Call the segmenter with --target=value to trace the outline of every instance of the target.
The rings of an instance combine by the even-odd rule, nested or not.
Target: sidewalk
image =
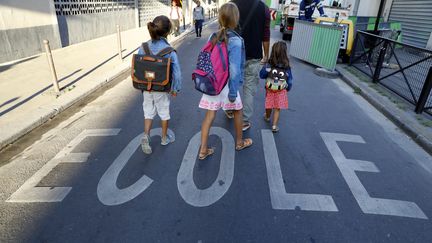
[[[337,64],[337,70],[341,75],[342,80],[343,80],[354,89],[354,92],[360,95],[382,113],[402,130],[418,144],[430,154],[432,154],[432,121],[430,120],[430,116],[424,113],[420,115],[414,112],[414,107],[412,106],[383,87],[373,83],[360,72],[354,68],[346,65]]]
[[[116,34],[69,46],[61,49],[53,50],[52,53],[61,91],[61,95],[57,97],[53,90],[51,74],[45,53],[10,63],[0,65],[0,150],[47,121],[77,102],[83,99],[96,90],[104,86],[117,77],[130,71],[131,58],[141,43],[149,38],[147,28],[138,28],[121,32],[123,61],[119,59],[118,55]],[[194,30],[189,28],[176,38],[168,37],[172,45],[180,41]],[[213,21],[209,20],[207,24]]]

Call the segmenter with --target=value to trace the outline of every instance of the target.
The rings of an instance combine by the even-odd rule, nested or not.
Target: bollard
[[[56,72],[53,60],[51,51],[48,40],[44,40],[43,42],[44,44],[46,53],[52,76],[52,79],[54,90],[56,93],[57,94],[60,92],[57,75]]]
[[[121,61],[123,61],[122,52],[121,36],[120,27],[121,26],[117,25],[117,34],[118,50],[118,54]]]

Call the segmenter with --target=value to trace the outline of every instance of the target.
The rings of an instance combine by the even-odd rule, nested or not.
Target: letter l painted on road
[[[297,208],[308,211],[326,211],[337,212],[338,210],[334,202],[332,197],[328,195],[312,194],[290,193],[286,193],[285,187],[283,179],[277,150],[272,131],[270,130],[261,130],[264,149],[264,154],[267,171],[271,202],[273,209],[289,210],[293,210]]]

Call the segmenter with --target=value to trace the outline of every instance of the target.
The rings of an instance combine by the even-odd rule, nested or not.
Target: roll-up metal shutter
[[[425,48],[432,31],[432,0],[393,0],[392,6],[389,17],[390,21],[400,22],[402,25],[402,39],[404,43],[411,44],[420,47]]]

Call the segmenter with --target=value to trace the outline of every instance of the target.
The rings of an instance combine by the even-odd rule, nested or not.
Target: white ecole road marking
[[[105,205],[110,206],[119,205],[127,202],[133,199],[146,190],[150,186],[153,181],[152,179],[145,175],[144,175],[136,182],[132,185],[126,188],[120,189],[117,186],[117,180],[120,173],[124,167],[140,145],[141,143],[141,138],[143,137],[143,133],[141,133],[132,140],[123,150],[120,154],[114,161],[104,174],[100,180],[98,184],[97,191],[97,195],[100,201]],[[150,133],[151,137],[156,136],[161,136],[162,128],[155,128],[157,129],[152,129]],[[169,134],[174,137],[174,133],[168,129]]]
[[[335,161],[356,200],[363,212],[369,214],[388,215],[406,217],[425,219],[428,219],[421,209],[414,202],[376,198],[370,197],[367,191],[357,176],[355,171],[370,172],[379,172],[379,170],[375,165],[375,164],[369,161],[347,159],[337,144],[337,142],[366,143],[365,142],[362,137],[357,135],[340,134],[336,133],[320,133],[321,136],[330,153]]]
[[[235,157],[234,146],[234,140],[231,134],[225,129],[217,127],[212,127],[210,130],[210,135],[216,135],[222,140],[222,152],[219,172],[217,178],[210,187],[202,190],[197,188],[193,179],[193,172],[201,142],[200,140],[201,134],[199,131],[190,141],[184,156],[177,178],[177,184],[180,194],[185,201],[189,204],[196,207],[204,207],[213,204],[223,197],[230,187],[232,183],[234,175],[234,161]]]
[[[73,149],[87,137],[102,136],[117,136],[121,129],[89,129],[83,131],[76,137],[52,159],[48,162],[30,178],[14,193],[10,197],[6,202],[20,202],[24,203],[31,202],[61,202],[68,194],[71,191],[72,187],[37,187],[40,181],[45,177],[57,166],[61,163],[81,163],[86,162],[90,154],[91,153],[72,153]]]
[[[270,191],[271,204],[273,209],[286,210],[293,210],[297,208],[301,210],[314,211],[328,211],[337,212],[338,210],[331,196],[327,195],[292,193],[286,193],[285,186],[283,180],[277,149],[271,130],[261,130],[264,149],[265,162],[266,164],[268,180]]]

